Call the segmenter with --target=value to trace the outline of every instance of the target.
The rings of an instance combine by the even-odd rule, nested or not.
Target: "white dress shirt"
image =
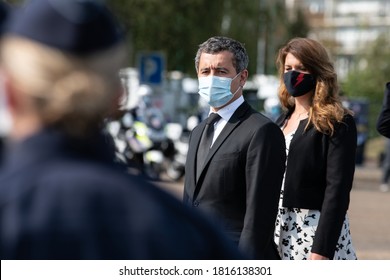
[[[226,124],[237,109],[244,101],[244,97],[240,96],[239,98],[230,104],[218,110],[218,112],[215,112],[210,108],[209,116],[211,112],[218,113],[221,117],[221,119],[215,123],[214,124],[214,131],[213,140],[211,145],[214,145],[213,144],[225,126]]]

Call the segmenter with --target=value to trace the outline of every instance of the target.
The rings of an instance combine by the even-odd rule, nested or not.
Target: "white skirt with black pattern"
[[[321,214],[319,210],[314,210],[294,208],[287,208],[282,206],[284,182],[284,178],[280,197],[278,215],[277,215],[274,240],[278,248],[281,259],[294,260],[308,260],[311,253],[311,250]],[[350,231],[348,215],[346,215],[338,242],[335,249],[334,260],[355,260],[357,259],[355,251],[353,247]],[[285,136],[286,140],[286,152],[288,156],[289,145],[293,136],[293,133]]]

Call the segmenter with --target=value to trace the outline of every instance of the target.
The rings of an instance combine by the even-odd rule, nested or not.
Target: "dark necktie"
[[[221,117],[221,116],[215,113],[211,113],[207,120],[201,139],[199,144],[197,156],[197,179],[199,176],[202,168],[205,160],[211,146],[214,133],[214,125]]]

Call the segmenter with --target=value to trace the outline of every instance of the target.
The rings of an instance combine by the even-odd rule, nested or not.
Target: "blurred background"
[[[351,197],[350,213],[352,236],[360,259],[390,259],[390,224],[388,220],[390,192],[382,193],[379,189],[382,172],[381,167],[384,156],[385,139],[376,132],[376,123],[381,107],[385,85],[390,79],[390,0],[180,0],[108,0],[109,7],[118,17],[127,33],[129,56],[127,66],[119,72],[126,93],[120,114],[107,121],[107,130],[113,136],[117,149],[118,160],[126,162],[130,171],[144,173],[181,199],[183,185],[184,167],[188,145],[188,136],[193,127],[207,115],[208,105],[199,100],[194,58],[199,44],[216,35],[232,37],[244,43],[249,55],[249,79],[244,88],[245,98],[257,109],[273,119],[281,112],[277,96],[278,80],[276,76],[275,60],[278,49],[293,37],[308,37],[318,40],[326,46],[333,60],[339,79],[342,97],[345,105],[354,111],[358,130],[355,180]],[[6,129],[8,121],[6,116],[0,116],[0,132]],[[12,4],[22,4],[21,0],[8,0]]]
[[[384,151],[383,142],[374,127],[381,105],[385,83],[390,79],[390,0],[215,0],[211,1],[205,0],[107,0],[108,5],[118,17],[127,33],[129,54],[128,66],[120,74],[128,95],[124,103],[124,109],[132,109],[138,106],[142,98],[140,86],[147,85],[150,89],[149,97],[151,105],[161,110],[166,121],[180,124],[185,131],[190,117],[195,116],[201,119],[204,113],[205,104],[201,104],[198,97],[194,58],[198,45],[215,34],[231,37],[245,43],[250,59],[249,68],[250,78],[245,88],[246,99],[256,108],[272,117],[280,112],[276,98],[277,84],[275,64],[275,58],[278,48],[294,36],[310,37],[318,40],[326,46],[333,59],[346,105],[354,111],[359,130],[357,164],[362,165],[366,159],[380,162]],[[377,147],[372,151],[367,151],[367,143],[374,139]],[[13,4],[21,4],[22,0],[8,0]],[[195,124],[192,117],[190,126]]]
[[[190,115],[202,114],[202,105],[198,99],[196,74],[194,68],[194,56],[199,44],[214,35],[222,35],[234,38],[244,43],[249,54],[250,60],[249,67],[250,79],[245,88],[245,95],[255,108],[272,116],[279,113],[275,100],[277,88],[275,58],[278,48],[294,36],[310,37],[321,41],[328,49],[334,61],[345,102],[354,111],[359,130],[357,164],[362,165],[366,159],[380,162],[384,150],[383,141],[374,127],[381,105],[385,83],[390,79],[390,1],[386,0],[215,0],[186,0],[182,1],[170,0],[111,0],[107,1],[123,23],[128,32],[130,56],[129,61],[129,69],[124,69],[122,75],[125,84],[131,93],[128,99],[128,106],[132,107],[137,103],[136,88],[141,84],[148,84],[152,86],[155,105],[161,107],[168,121],[177,122],[185,126]],[[367,151],[367,143],[373,139],[376,144],[373,150]]]

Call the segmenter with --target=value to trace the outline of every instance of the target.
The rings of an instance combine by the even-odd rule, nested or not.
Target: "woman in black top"
[[[340,101],[336,74],[325,48],[315,40],[304,38],[294,38],[280,49],[277,60],[280,76],[280,87],[279,94],[280,102],[284,112],[277,121],[285,135],[287,156],[285,176],[280,199],[279,211],[276,224],[275,239],[282,259],[357,259],[352,245],[347,214],[355,167],[356,135],[356,126],[350,111],[343,107]]]

